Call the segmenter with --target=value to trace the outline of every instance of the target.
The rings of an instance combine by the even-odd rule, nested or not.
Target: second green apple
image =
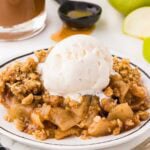
[[[120,12],[125,15],[129,14],[130,12],[138,8],[145,6],[150,6],[150,0],[109,0],[109,1],[114,8],[115,8]]]

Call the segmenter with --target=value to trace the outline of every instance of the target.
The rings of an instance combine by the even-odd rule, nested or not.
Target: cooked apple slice
[[[144,39],[148,37],[150,37],[150,7],[144,7],[137,9],[128,15],[125,19],[123,23],[123,32],[129,35],[140,38]]]

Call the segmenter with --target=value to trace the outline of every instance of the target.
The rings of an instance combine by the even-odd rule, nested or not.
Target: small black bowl
[[[64,22],[68,25],[75,28],[87,28],[95,24],[98,20],[99,19],[102,12],[102,8],[99,6],[95,4],[86,2],[71,1],[67,1],[63,3],[60,7],[58,11],[59,13],[59,15],[63,22]],[[93,14],[91,15],[86,17],[76,18],[71,18],[68,16],[66,15],[71,11],[72,11],[75,10],[89,11]]]

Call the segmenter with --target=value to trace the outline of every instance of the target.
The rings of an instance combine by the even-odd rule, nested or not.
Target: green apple
[[[143,8],[139,8],[130,13],[124,20],[123,25],[123,32],[131,36],[136,37],[142,39],[144,39],[150,37],[150,7],[141,7]]]
[[[130,12],[138,8],[145,6],[150,6],[150,0],[109,0],[109,1],[114,8],[115,8],[120,12],[125,15],[129,14]]]
[[[150,38],[145,38],[147,39],[144,39],[143,51],[143,55],[146,61],[150,63]]]

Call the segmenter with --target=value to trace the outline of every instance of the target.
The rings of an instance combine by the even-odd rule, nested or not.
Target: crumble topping
[[[114,56],[113,65],[113,69],[118,73],[110,76],[110,82],[108,86],[104,89],[104,93],[107,97],[102,99],[95,96],[88,95],[82,96],[80,103],[71,100],[71,98],[66,98],[58,96],[54,96],[49,94],[44,87],[37,69],[38,64],[45,61],[45,59],[49,52],[42,50],[34,53],[38,57],[38,61],[36,61],[32,58],[28,58],[25,62],[16,62],[10,65],[4,70],[0,74],[0,103],[5,106],[8,112],[5,118],[7,121],[14,122],[17,129],[23,132],[30,134],[34,136],[38,139],[43,140],[50,138],[62,139],[71,136],[80,136],[83,140],[93,136],[96,137],[103,136],[111,134],[116,135],[120,134],[120,133],[131,129],[139,125],[141,121],[147,120],[149,117],[149,113],[146,111],[149,107],[149,101],[150,99],[146,89],[143,84],[141,80],[141,76],[138,68],[131,67],[129,60],[123,59],[121,60]],[[101,103],[99,102],[101,99]]]

